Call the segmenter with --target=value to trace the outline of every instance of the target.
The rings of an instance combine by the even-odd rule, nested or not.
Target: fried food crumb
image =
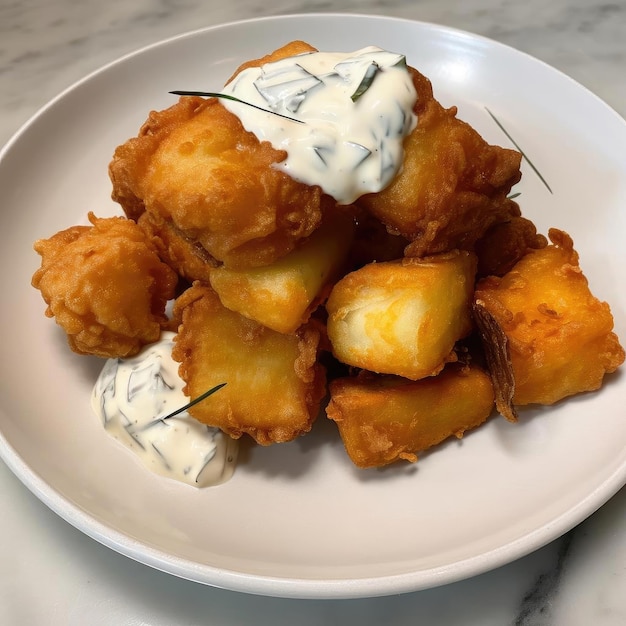
[[[75,353],[105,357],[126,357],[134,355],[145,345],[157,341],[168,319],[165,313],[166,302],[173,297],[178,278],[175,272],[160,260],[152,244],[134,222],[123,217],[99,218],[89,213],[90,226],[77,225],[35,242],[34,249],[41,255],[41,265],[32,278],[32,285],[39,290],[47,306],[46,315],[53,318],[66,332],[70,347]]]

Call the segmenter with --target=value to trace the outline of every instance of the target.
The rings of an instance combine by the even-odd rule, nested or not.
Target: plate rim
[[[68,523],[96,541],[129,558],[178,577],[225,589],[267,596],[306,599],[330,599],[376,597],[421,590],[451,583],[492,570],[524,556],[557,539],[592,514],[621,489],[626,482],[626,464],[616,467],[607,479],[574,506],[562,513],[549,524],[534,529],[512,541],[483,553],[454,563],[454,574],[449,564],[412,572],[367,578],[332,579],[288,578],[245,573],[197,563],[149,546],[103,523],[71,502],[34,471],[11,446],[0,429],[0,457],[12,472],[39,500]],[[328,12],[310,12],[234,20],[190,30],[137,48],[97,68],[66,87],[42,106],[14,132],[0,149],[0,167],[5,156],[20,139],[48,110],[82,85],[132,58],[183,39],[209,35],[214,31],[266,22],[299,21],[307,18],[378,21],[388,23],[400,23],[441,33],[452,34],[521,55],[557,73],[600,103],[622,123],[626,122],[616,110],[587,88],[560,70],[525,52],[487,37],[457,28],[430,22],[399,17],[362,13]]]

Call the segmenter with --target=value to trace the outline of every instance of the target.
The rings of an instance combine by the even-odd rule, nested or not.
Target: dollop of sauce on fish
[[[222,99],[222,104],[240,119],[244,127],[261,141],[269,141],[275,149],[287,151],[287,158],[276,166],[295,179],[309,185],[317,185],[341,204],[350,204],[363,194],[382,191],[401,170],[403,159],[403,140],[416,126],[417,118],[413,110],[417,95],[403,55],[371,46],[351,53],[312,52],[245,69],[226,85],[222,93],[244,102]]]
[[[107,360],[93,389],[92,406],[108,433],[135,453],[147,468],[161,475],[198,487],[205,487],[223,483],[233,475],[239,443],[218,429],[209,427],[196,420],[185,411],[163,419],[190,402],[183,392],[184,383],[178,374],[178,364],[171,357],[174,333],[164,332],[160,341],[145,348],[133,358]]]

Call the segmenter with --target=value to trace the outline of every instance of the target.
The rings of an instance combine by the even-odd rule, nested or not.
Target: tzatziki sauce
[[[135,453],[147,468],[161,475],[198,487],[205,487],[223,483],[233,475],[238,449],[238,442],[216,428],[209,427],[196,420],[185,411],[165,418],[190,402],[183,392],[184,383],[178,374],[178,364],[171,358],[174,332],[164,332],[160,341],[146,347],[135,357],[123,359],[108,359],[93,389],[92,406],[108,433]],[[212,401],[209,396],[204,402]]]
[[[317,185],[341,204],[350,204],[362,195],[383,190],[402,168],[404,139],[416,127],[417,119],[413,109],[417,96],[404,56],[372,46],[351,53],[309,52],[244,70],[224,87],[222,94],[238,99],[221,98],[222,104],[240,119],[245,129],[262,141],[269,141],[274,148],[287,151],[287,158],[275,166],[297,180],[309,185]]]

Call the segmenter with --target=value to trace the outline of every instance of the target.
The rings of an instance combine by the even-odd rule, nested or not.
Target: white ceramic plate
[[[139,51],[87,77],[46,106],[5,147],[0,162],[3,215],[3,244],[0,250],[0,282],[5,299],[1,312],[3,374],[0,380],[0,451],[7,464],[37,496],[66,520],[100,542],[140,562],[195,581],[246,592],[289,597],[353,597],[383,595],[431,587],[474,575],[515,559],[558,537],[597,509],[626,482],[625,376],[613,375],[601,392],[571,399],[547,410],[526,412],[516,426],[498,417],[460,441],[450,441],[422,458],[416,466],[403,465],[382,471],[359,471],[351,466],[330,421],[320,420],[312,434],[288,445],[254,449],[229,483],[201,491],[152,475],[102,430],[89,405],[90,392],[101,362],[71,354],[59,329],[43,315],[44,303],[29,281],[39,262],[31,242],[84,220],[88,209],[102,216],[120,212],[111,201],[107,165],[115,147],[136,132],[149,111],[173,104],[172,89],[217,90],[239,62],[262,55],[291,39],[301,38],[325,50],[350,50],[372,44],[407,54],[408,61],[432,79],[436,96],[446,105],[458,104],[460,114],[492,142],[511,145],[484,109],[492,110],[552,186],[551,194],[526,164],[520,189],[523,211],[544,231],[553,225],[571,232],[594,293],[611,302],[618,334],[626,339],[626,297],[621,276],[625,265],[626,123],[601,101],[561,73],[517,51],[470,34],[428,24],[366,16],[302,15],[242,22],[191,33]]]

